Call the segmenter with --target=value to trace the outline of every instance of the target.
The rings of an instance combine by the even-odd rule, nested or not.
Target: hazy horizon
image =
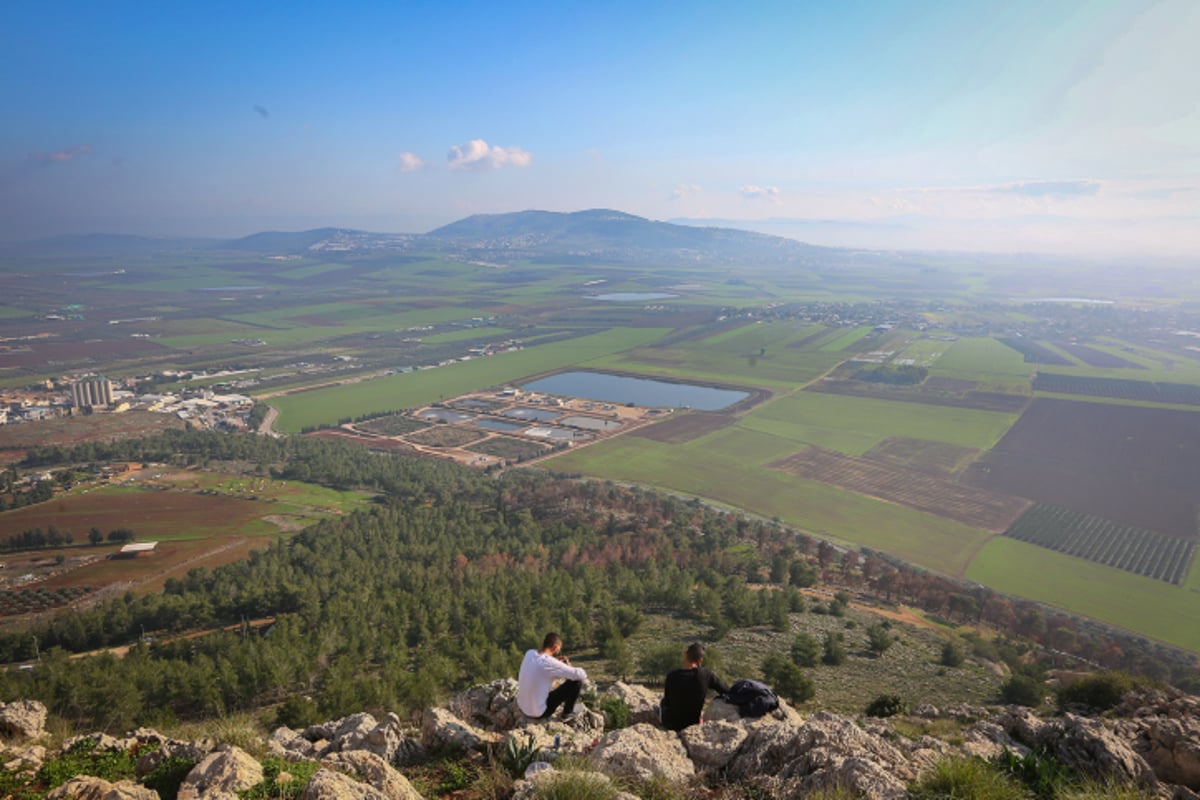
[[[344,10],[332,5],[165,7],[133,2],[98,8],[66,3],[54,23],[44,4],[13,4],[0,66],[11,79],[0,86],[7,122],[0,134],[0,241],[95,233],[233,238],[263,231],[340,227],[417,234],[475,213],[612,208],[657,220],[718,221],[825,246],[1200,258],[1200,56],[1188,39],[1200,26],[1200,6],[1185,0],[1139,1],[1108,6],[1081,3],[770,5],[730,11],[718,4],[642,8],[626,2],[581,10],[524,2],[503,12],[475,3]]]

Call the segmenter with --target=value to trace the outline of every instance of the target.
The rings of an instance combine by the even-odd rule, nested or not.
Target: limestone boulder
[[[146,736],[145,741],[139,749],[135,770],[139,777],[146,775],[170,759],[179,759],[189,761],[196,764],[212,753],[216,746],[213,740],[206,738],[193,741],[176,740],[163,736],[157,735],[153,737]],[[141,743],[144,738],[135,734]]]
[[[1012,753],[1018,757],[1023,758],[1031,752],[1029,748],[1017,741],[1000,725],[992,721],[980,721],[964,731],[961,748],[964,754],[988,760],[998,757],[1007,752]]]
[[[1149,789],[1157,787],[1158,780],[1147,761],[1133,749],[1132,743],[1119,737],[1100,720],[1067,713],[1063,718],[1044,722],[1038,726],[1036,738],[1028,739],[1018,736],[1022,741],[1030,741],[1038,748],[1046,750],[1058,760],[1082,775],[1102,780],[1136,784]]]
[[[322,768],[315,773],[300,796],[302,800],[389,800],[384,793],[370,785],[359,782],[344,774],[333,770]]]
[[[236,797],[236,793],[253,787],[263,780],[263,770],[258,761],[241,749],[231,745],[221,745],[218,749],[201,760],[188,774],[179,789],[178,800],[231,800]]]
[[[689,757],[697,769],[704,771],[713,771],[725,768],[748,737],[747,726],[729,721],[720,720],[689,727],[680,732],[679,736]]]
[[[89,776],[78,776],[67,781],[67,782],[46,794],[46,800],[160,800],[157,792],[132,781],[123,781],[112,783],[97,777]]]
[[[422,745],[428,750],[450,749],[455,750],[484,750],[487,745],[499,741],[500,737],[481,730],[463,721],[447,709],[438,707],[424,709],[422,714],[421,725]]]
[[[283,726],[273,730],[268,738],[267,745],[272,754],[288,760],[310,760],[318,757],[318,751],[312,742],[305,738],[302,733]]]
[[[423,800],[407,778],[387,763],[380,755],[364,750],[355,750],[333,754],[322,761],[323,766],[354,777],[358,782],[367,784],[377,790],[390,800]]]
[[[729,778],[762,785],[764,776],[774,776],[795,790],[812,791],[841,782],[866,796],[878,798],[904,797],[905,784],[916,777],[916,769],[903,752],[882,737],[862,730],[851,720],[822,711],[800,724],[793,721],[752,730],[728,767]]]
[[[1144,728],[1141,736],[1133,746],[1146,761],[1160,780],[1184,786],[1192,790],[1200,790],[1200,716],[1185,719],[1162,717],[1152,719]]]
[[[25,747],[19,747],[5,750],[0,758],[3,762],[3,768],[12,773],[25,772],[35,772],[40,769],[45,760],[47,751],[43,745],[30,745]]]
[[[0,739],[34,739],[42,736],[48,711],[42,702],[31,700],[19,700],[9,703],[0,703]]]
[[[646,723],[642,723],[611,732],[601,740],[591,755],[593,762],[605,772],[641,780],[649,780],[658,776],[674,782],[683,782],[695,775],[695,768],[678,736],[673,733]]]
[[[660,706],[661,694],[642,686],[620,682],[616,682],[601,695],[601,700],[608,698],[614,699],[624,703],[629,709],[629,724],[647,723],[656,724],[660,723]],[[611,720],[606,720],[606,727],[613,727]]]
[[[482,729],[496,731],[507,731],[520,725],[525,718],[517,705],[518,684],[515,679],[507,678],[469,688],[451,698],[447,705],[448,710],[460,719],[469,724]]]

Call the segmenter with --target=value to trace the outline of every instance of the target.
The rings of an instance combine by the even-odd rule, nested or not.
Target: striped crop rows
[[[1195,542],[1149,530],[1126,525],[1102,518],[1046,504],[1037,504],[1015,521],[1005,533],[1009,537],[1098,563],[1177,585],[1185,578],[1195,550]]]

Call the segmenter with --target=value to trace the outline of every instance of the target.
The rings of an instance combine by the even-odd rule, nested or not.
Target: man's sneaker
[[[574,706],[568,710],[564,710],[560,716],[560,721],[564,723],[569,723],[575,719],[577,715]]]

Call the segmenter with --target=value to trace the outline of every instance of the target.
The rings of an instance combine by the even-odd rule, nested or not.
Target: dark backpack
[[[726,700],[737,707],[741,717],[758,718],[773,710],[778,709],[779,703],[776,694],[766,685],[758,681],[747,679],[743,679],[734,683],[725,695]]]

